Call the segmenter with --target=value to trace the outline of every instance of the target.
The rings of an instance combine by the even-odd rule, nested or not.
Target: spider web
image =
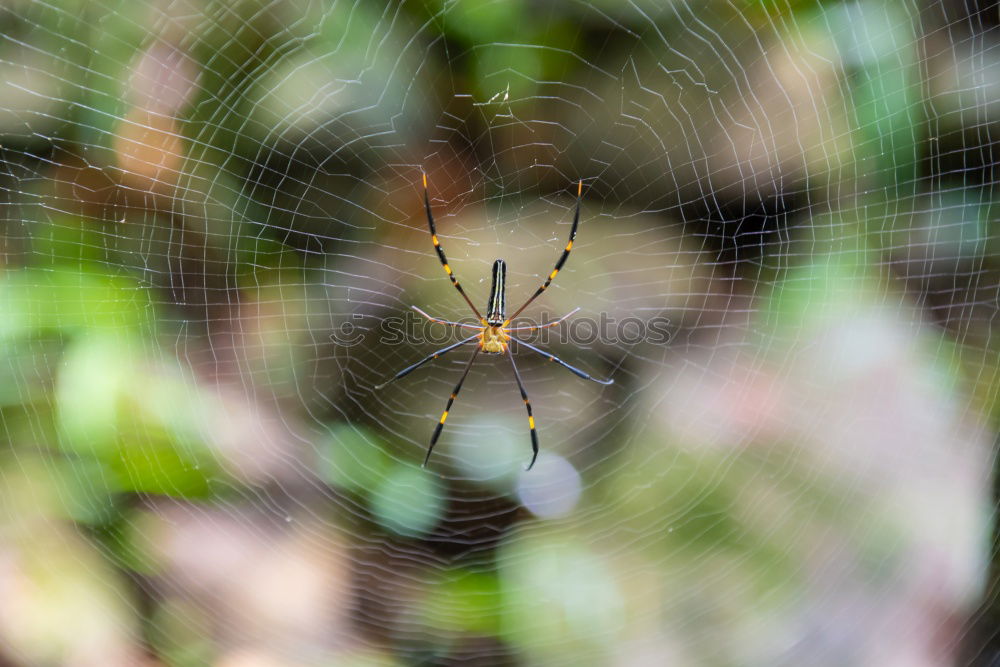
[[[14,664],[323,665],[495,664],[738,665],[988,665],[999,652],[989,541],[996,390],[998,285],[994,155],[1000,80],[997,5],[968,0],[667,2],[418,2],[13,0],[0,8],[0,145],[2,198],[0,544],[0,660]],[[485,308],[493,260],[506,259],[509,313],[544,281],[567,242],[578,180],[584,184],[580,228],[568,263],[523,317],[538,324],[581,309],[537,344],[611,386],[592,384],[522,347],[515,355],[537,420],[542,452],[533,471],[525,409],[506,358],[479,355],[426,470],[420,468],[431,433],[472,349],[451,352],[378,392],[374,386],[459,337],[409,309],[467,323],[471,314],[439,266],[423,216],[422,173],[449,263],[478,308]]]

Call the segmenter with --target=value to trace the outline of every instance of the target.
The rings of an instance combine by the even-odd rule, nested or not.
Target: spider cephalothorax
[[[508,350],[508,344],[510,337],[502,325],[487,325],[480,334],[480,346],[483,352],[487,354],[502,354]]]
[[[442,430],[451,408],[479,352],[492,355],[508,354],[521,395],[527,410],[533,454],[528,470],[533,466],[538,455],[538,442],[532,408],[510,348],[511,342],[531,350],[568,369],[580,377],[605,385],[611,384],[613,380],[599,380],[532,345],[509,334],[519,332],[537,330],[557,325],[576,312],[578,308],[555,321],[542,325],[508,328],[510,323],[549,286],[566,261],[572,249],[579,221],[583,181],[578,182],[577,202],[568,242],[556,264],[546,280],[527,301],[508,319],[505,307],[506,285],[506,262],[498,258],[493,265],[491,290],[487,306],[487,316],[483,317],[462,288],[448,262],[438,239],[427,190],[427,179],[424,173],[423,180],[425,209],[432,241],[442,266],[452,283],[476,315],[479,326],[443,320],[431,316],[413,305],[414,310],[430,320],[459,328],[475,329],[477,333],[445,348],[402,370],[386,382],[375,388],[380,389],[391,382],[408,374],[423,365],[465,344],[476,341],[477,345],[447,403],[444,411],[433,433],[424,461],[426,465]]]

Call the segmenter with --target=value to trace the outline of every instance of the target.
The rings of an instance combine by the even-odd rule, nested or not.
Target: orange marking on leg
[[[426,190],[427,186],[427,178],[426,173],[423,173],[422,171],[423,182],[423,186]]]
[[[571,250],[573,246],[573,241],[569,241],[566,247],[565,246],[565,251],[567,251],[567,252]]]
[[[578,183],[578,197],[580,197],[582,193],[582,178]],[[426,186],[426,175],[425,177],[425,188]]]
[[[436,235],[432,235],[432,242],[434,246],[439,246],[439,241],[437,236]]]
[[[535,424],[533,416],[529,416],[528,419],[529,423],[529,427],[533,430],[535,429]]]
[[[557,274],[558,273],[558,269],[554,269],[551,273],[549,277],[550,280],[554,278]]]
[[[442,415],[440,419],[440,424],[444,424],[446,420],[448,415],[448,411],[446,409]]]

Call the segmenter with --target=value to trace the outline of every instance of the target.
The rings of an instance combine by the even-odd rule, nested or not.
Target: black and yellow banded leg
[[[512,321],[540,295],[548,288],[558,273],[563,267],[569,256],[573,246],[579,222],[580,211],[582,192],[582,180],[578,182],[578,189],[577,200],[571,229],[568,242],[556,263],[554,268],[549,275],[546,280],[527,301],[510,316],[508,322]]]
[[[434,447],[442,431],[450,410],[460,391],[481,348],[477,346],[470,359],[459,381],[455,387],[449,398],[444,411],[434,431],[422,466],[426,467]]]
[[[518,369],[515,362],[513,355],[508,353],[514,372],[515,377],[521,396],[526,407],[530,432],[533,453],[531,461],[525,469],[526,471],[531,470],[536,461],[539,451],[539,443],[531,404],[525,389]]]
[[[479,338],[479,333],[435,352],[416,363],[404,369],[385,382],[374,387],[375,390],[380,390],[392,382],[410,373],[425,364],[459,347],[475,340]]]
[[[566,368],[576,375],[584,379],[590,380],[602,385],[608,385],[613,384],[614,379],[602,380],[595,378],[583,371],[572,366],[553,355],[524,341],[514,338],[510,339],[517,344],[522,345],[531,350],[543,356],[552,362],[554,362]]]
[[[432,241],[440,261],[445,271],[452,283],[475,314],[477,318],[480,322],[484,322],[483,317],[467,295],[457,279],[452,268],[450,266],[437,235],[435,223],[431,209],[427,185],[427,178],[426,173],[422,173],[423,180],[425,209]]]

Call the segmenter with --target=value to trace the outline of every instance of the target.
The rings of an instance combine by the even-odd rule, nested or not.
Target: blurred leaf
[[[49,331],[70,335],[86,329],[99,329],[123,335],[139,333],[152,333],[155,327],[155,316],[147,289],[127,278],[98,273],[95,266],[83,265],[77,270],[58,268],[47,270],[32,268],[0,274],[0,339],[11,337],[33,335]]]
[[[506,114],[511,111],[504,105],[508,97],[512,100],[524,99],[536,94],[539,84],[544,81],[564,80],[567,72],[577,63],[571,52],[579,32],[578,17],[569,5],[562,11],[540,12],[532,3],[521,0],[498,2],[487,0],[466,0],[455,2],[439,0],[441,9],[437,18],[443,31],[451,37],[472,47],[469,53],[469,79],[480,101],[493,100],[497,113]]]
[[[212,626],[212,619],[202,610],[193,605],[180,600],[169,598],[156,607],[148,624],[149,641],[160,656],[164,658],[171,667],[200,667],[204,665],[214,664],[216,648],[209,631]]]
[[[817,255],[813,263],[791,270],[784,281],[777,283],[759,313],[756,331],[762,340],[780,337],[801,336],[804,329],[824,327],[875,304],[880,291],[876,278],[871,272],[870,263],[866,263],[862,252],[845,252]]]
[[[163,544],[162,517],[150,511],[142,510],[135,510],[128,513],[120,524],[110,540],[120,564],[136,573],[149,576],[159,573],[162,569],[161,561]]]
[[[0,408],[22,406],[37,413],[40,409],[37,405],[48,401],[51,360],[58,357],[62,347],[58,340],[4,339],[0,336],[0,357],[6,360],[7,364],[0,364]],[[6,421],[7,437],[14,441],[18,440],[18,435],[27,435],[18,432],[11,420],[14,416],[9,412]],[[24,442],[33,442],[39,439],[26,437]],[[33,426],[31,430],[38,430],[42,422]]]
[[[513,45],[503,46],[491,44],[487,47],[476,49],[472,55],[471,77],[475,84],[478,96],[482,101],[495,97],[497,113],[505,114],[510,112],[502,103],[508,96],[514,100],[526,98],[533,94],[539,81],[545,78],[545,52],[537,49]]]
[[[363,427],[344,424],[336,424],[331,427],[330,437],[321,451],[321,466],[320,473],[323,480],[335,487],[361,495],[373,493],[393,464],[384,451],[380,440],[370,431]]]
[[[500,634],[501,626],[500,619],[503,606],[498,579],[493,575],[467,571],[457,571],[433,585],[433,594],[424,600],[418,613],[422,616],[423,623],[430,627],[453,634],[465,633],[484,636],[496,636]]]
[[[650,533],[657,557],[670,557],[679,568],[713,557],[737,563],[757,594],[770,596],[772,602],[780,597],[775,592],[797,589],[798,583],[792,574],[794,562],[783,541],[785,534],[776,532],[777,524],[765,533],[749,522],[744,513],[744,499],[759,482],[767,484],[775,470],[782,475],[786,484],[791,476],[782,460],[770,461],[744,456],[722,460],[717,451],[695,456],[679,448],[664,447],[662,442],[650,442],[647,446],[661,457],[660,465],[650,466],[648,472],[639,471],[617,482],[624,488],[618,492],[620,508],[613,515],[632,517],[623,521],[623,527]],[[818,500],[820,490],[816,488],[794,489],[814,501]],[[658,530],[651,530],[649,521],[655,521]],[[624,486],[641,492],[625,491]],[[657,508],[654,515],[650,511],[651,506]]]
[[[546,664],[557,659],[570,663],[578,662],[585,656],[596,664],[607,664],[599,657],[610,658],[616,639],[625,626],[624,601],[618,588],[613,567],[593,549],[563,535],[520,533],[512,536],[502,545],[500,558],[502,605],[502,633],[505,638],[534,654],[538,664]]]
[[[528,3],[523,0],[512,0],[505,2],[496,2],[492,0],[465,0],[461,2],[449,2],[441,0],[442,9],[447,9],[441,19],[444,32],[460,37],[463,41],[485,45],[497,41],[507,41],[512,34],[524,34],[525,22],[529,12]]]
[[[215,472],[215,461],[202,439],[201,429],[207,416],[196,391],[178,374],[173,374],[142,356],[140,347],[115,336],[90,335],[74,342],[66,351],[56,391],[62,446],[73,453],[102,460],[114,474],[117,489],[154,492],[183,496],[203,496],[209,492],[208,479]]]
[[[422,469],[406,465],[401,465],[396,467],[381,479],[381,483],[377,486],[371,500],[373,513],[378,523],[388,530],[404,537],[419,537],[429,532],[438,522],[444,510],[443,490],[435,478]]]
[[[65,353],[56,391],[56,398],[60,425],[66,436],[66,442],[78,453],[111,459],[117,450],[120,401],[130,389],[129,385],[133,372],[132,348],[127,344],[123,346],[119,341],[98,337],[90,337],[73,344]]]
[[[113,472],[105,464],[93,459],[71,459],[60,462],[59,470],[60,497],[64,503],[65,513],[68,519],[92,525],[107,524],[118,518],[121,507],[115,498],[116,485]]]
[[[81,217],[58,215],[37,224],[31,242],[31,249],[33,256],[40,258],[37,265],[50,265],[54,267],[61,265],[70,270],[76,270],[85,262],[107,262],[109,258],[108,237],[107,230],[90,220],[85,220]]]
[[[817,0],[743,0],[740,7],[741,13],[756,18],[755,10],[760,13],[766,15],[770,20],[774,20],[778,17],[790,17],[796,13],[816,8]]]
[[[89,149],[91,162],[101,163],[93,153],[99,148],[109,149],[119,122],[126,114],[129,103],[129,79],[140,48],[151,40],[147,16],[150,8],[144,3],[127,0],[101,0],[87,5],[90,30],[86,34],[89,46],[80,82],[85,103],[75,109],[77,117],[77,140]],[[109,151],[105,160],[109,164],[113,159]]]
[[[862,154],[856,157],[864,159],[866,154],[872,164],[865,170],[882,185],[894,189],[902,188],[908,194],[913,194],[917,185],[917,171],[923,137],[923,120],[917,46],[910,19],[893,3],[873,2],[836,3],[826,7],[818,14],[819,20],[830,32],[836,43],[851,87],[856,123],[865,140],[861,145]]]

